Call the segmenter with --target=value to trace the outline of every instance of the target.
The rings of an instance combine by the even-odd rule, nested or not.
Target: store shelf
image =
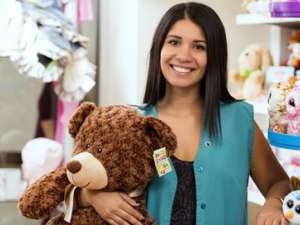
[[[300,152],[300,136],[297,136],[285,134],[276,133],[269,129],[268,134],[268,139],[271,145],[273,145],[273,146],[285,149],[299,150]]]
[[[249,14],[240,14],[236,16],[236,24],[241,25],[252,25],[259,24],[274,25],[278,25],[292,27],[299,27],[300,25],[300,18],[294,18],[296,17],[291,18],[285,17],[286,18],[270,17],[269,15],[257,14],[251,14],[247,13]]]

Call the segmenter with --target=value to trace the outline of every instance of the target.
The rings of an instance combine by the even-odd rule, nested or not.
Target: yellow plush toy
[[[230,79],[231,84],[235,87],[236,90],[233,96],[238,99],[246,99],[253,100],[258,98],[264,95],[264,90],[265,74],[267,67],[273,64],[273,61],[270,52],[265,48],[260,45],[256,44],[252,44],[247,47],[240,55],[238,59],[239,67],[239,71],[235,71],[235,72],[231,74]]]

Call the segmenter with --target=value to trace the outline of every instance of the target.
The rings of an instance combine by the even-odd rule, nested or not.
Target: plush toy
[[[256,99],[264,95],[264,91],[265,73],[268,66],[272,65],[272,59],[271,55],[268,50],[257,44],[252,44],[247,47],[240,55],[238,60],[239,66],[239,71],[233,73],[230,77],[230,81],[233,85],[237,87],[237,92],[232,95],[238,99],[249,99],[251,100]]]
[[[286,126],[282,124],[280,122],[286,111],[285,101],[286,91],[286,86],[283,82],[279,82],[271,86],[268,96],[268,104],[269,124],[269,128],[278,133],[286,133]]]
[[[292,31],[288,39],[288,49],[290,53],[288,59],[287,65],[295,67],[296,69],[300,69],[300,31],[296,30]]]
[[[286,111],[286,116],[282,119],[282,123],[283,123],[287,124],[287,133],[289,134],[296,135],[300,135],[300,86],[296,86],[288,93],[285,99]]]
[[[288,224],[293,225],[300,225],[300,190],[296,190],[289,193],[285,198],[283,202],[283,211],[284,215],[290,223]]]
[[[288,93],[292,90],[295,85],[297,80],[296,77],[292,76],[287,81],[283,82],[279,82],[272,85],[269,90],[268,99],[267,98],[268,102],[269,124],[269,128],[270,128],[274,131],[280,133],[286,133],[286,127],[287,127],[285,122],[282,122],[282,117],[283,119],[286,114],[286,104],[285,100]]]
[[[285,197],[282,205],[283,213],[286,218],[289,222],[290,225],[300,225],[300,182],[299,178],[295,177],[291,177],[290,181],[291,185],[293,191],[292,191],[287,195]]]
[[[23,148],[21,152],[22,162],[22,169],[24,178],[31,184],[39,178],[44,175],[50,172],[59,167],[62,163],[64,156],[63,148],[60,143],[50,139],[46,138],[37,138],[27,142]]]
[[[144,117],[133,108],[125,106],[117,106],[97,107],[91,103],[84,103],[78,109],[72,117],[69,123],[69,132],[75,139],[73,153],[73,157],[68,163],[65,169],[58,169],[37,180],[34,184],[29,187],[20,199],[18,205],[21,212],[24,216],[37,219],[47,217],[59,202],[63,201],[65,192],[67,192],[68,199],[67,205],[72,207],[72,201],[77,199],[72,195],[76,188],[95,190],[112,191],[118,191],[129,193],[145,188],[155,173],[155,167],[153,157],[154,150],[166,147],[165,160],[176,149],[176,138],[169,127],[164,123],[158,119],[148,116]],[[63,220],[70,220],[71,225],[100,225],[107,224],[96,212],[92,207],[86,207],[84,208],[79,206],[73,210],[72,216],[70,219],[69,208],[64,215],[60,215],[50,220],[47,225],[70,224]],[[140,205],[135,207],[145,218],[144,224],[156,224],[147,213],[143,196],[140,196],[135,199]]]
[[[242,8],[245,9],[246,12],[253,14],[267,14],[269,12],[269,8],[268,1],[266,0],[243,0],[242,4]]]

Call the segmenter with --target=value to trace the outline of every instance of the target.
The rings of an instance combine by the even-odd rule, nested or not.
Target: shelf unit
[[[285,54],[288,41],[287,39],[289,30],[291,29],[300,28],[300,18],[273,18],[268,15],[256,14],[240,14],[236,16],[236,24],[241,25],[271,25],[270,34],[270,48],[274,57],[274,61],[275,65],[279,65],[282,60],[288,56]],[[254,106],[254,113],[260,115],[268,115],[267,108],[267,101],[261,101],[259,102],[247,101]],[[262,206],[265,200],[262,194],[257,191],[248,191],[248,201]],[[270,132],[268,134],[270,137]],[[274,133],[271,134],[272,136]]]
[[[240,14],[236,16],[236,24],[241,25],[277,25],[287,27],[300,27],[300,18],[290,18],[286,17],[284,18],[280,18],[270,17],[269,15],[257,14]]]

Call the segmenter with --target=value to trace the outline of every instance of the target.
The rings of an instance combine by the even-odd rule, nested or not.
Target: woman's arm
[[[143,221],[144,217],[138,211],[133,208],[133,206],[137,206],[137,203],[127,195],[123,193],[117,192],[111,192],[91,191],[83,189],[79,194],[79,200],[82,206],[92,206],[101,217],[107,222],[112,225],[131,225],[129,224],[137,225],[141,225],[143,224],[139,221]]]
[[[281,199],[283,199],[286,194],[290,192],[289,178],[277,160],[275,156],[272,151],[270,146],[263,134],[255,122],[254,125],[254,139],[252,155],[251,176],[261,192],[266,197],[266,201],[262,209],[257,218],[257,225],[272,224],[279,224],[283,225],[288,224],[283,215],[282,210],[282,204]]]

